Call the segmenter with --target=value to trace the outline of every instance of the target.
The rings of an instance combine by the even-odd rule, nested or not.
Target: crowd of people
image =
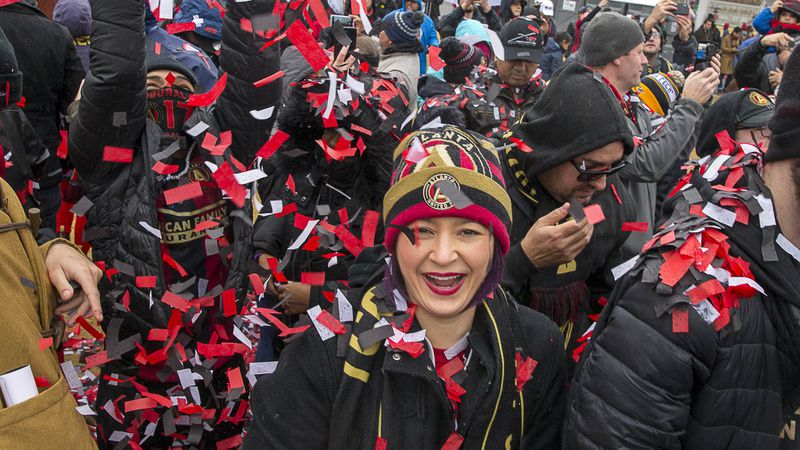
[[[800,52],[800,2],[775,0],[747,25],[718,27],[714,15],[699,20],[685,2],[659,0],[648,17],[620,15],[607,0],[580,8],[576,20],[559,32],[552,0],[456,0],[291,0],[58,0],[50,18],[31,0],[11,0],[0,5],[0,136],[5,162],[0,168],[0,285],[5,293],[0,370],[0,448],[402,449],[535,448],[800,448]]]

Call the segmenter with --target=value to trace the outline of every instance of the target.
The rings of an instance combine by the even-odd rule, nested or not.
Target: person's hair
[[[497,288],[502,278],[504,271],[504,260],[501,248],[499,243],[496,238],[494,241],[494,249],[491,262],[485,278],[466,308],[472,307],[477,305]],[[403,276],[398,266],[396,254],[392,254],[385,272],[383,284],[384,294],[387,298],[391,298],[395,289],[405,298],[409,301],[414,301],[408,297]],[[403,233],[398,233],[398,239],[404,239]]]
[[[736,26],[738,27],[734,27],[733,32],[736,33],[740,33],[742,31],[740,27]]]
[[[572,39],[570,34],[567,32],[559,32],[556,36],[556,42],[560,43],[561,42],[566,41],[571,42]]]

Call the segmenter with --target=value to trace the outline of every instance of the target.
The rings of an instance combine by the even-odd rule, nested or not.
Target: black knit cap
[[[769,123],[769,127],[772,133],[769,149],[765,156],[765,162],[771,162],[800,157],[800,46],[796,46],[793,51],[784,69],[784,74],[777,97],[775,113]]]
[[[625,155],[629,154],[633,149],[633,137],[627,125],[627,120],[617,98],[598,74],[579,64],[569,64],[552,80],[523,122],[512,130],[513,137],[519,138],[534,151],[519,156],[529,170],[528,176],[540,173],[616,141],[623,143]]]
[[[471,45],[462,42],[458,39],[453,37],[448,37],[443,39],[440,45],[441,51],[439,57],[447,64],[443,69],[443,75],[446,82],[451,83],[463,83],[473,68],[480,64],[482,56],[481,52]]]
[[[0,107],[16,104],[21,99],[22,89],[23,76],[19,69],[13,46],[11,45],[4,32],[0,28]]]
[[[185,76],[194,86],[198,86],[199,82],[197,78],[190,68],[177,59],[175,55],[169,52],[164,52],[160,45],[158,47],[159,53],[156,53],[156,46],[154,42],[153,45],[147,45],[146,52],[145,64],[148,72],[159,70],[167,70],[175,72]]]
[[[720,146],[715,134],[726,130],[732,139],[737,129],[750,128],[759,128],[765,126],[773,115],[775,106],[766,94],[756,89],[744,89],[739,91],[728,93],[722,96],[709,108],[704,117],[698,138],[696,150],[699,156],[707,156],[717,151]]]

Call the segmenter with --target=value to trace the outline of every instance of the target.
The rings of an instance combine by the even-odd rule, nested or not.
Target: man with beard
[[[423,104],[424,117],[432,118],[438,114],[437,110],[448,109],[447,114],[451,119],[458,118],[447,123],[460,125],[491,138],[500,137],[516,123],[523,121],[543,92],[544,84],[540,76],[536,74],[542,54],[546,35],[540,28],[541,22],[525,17],[521,17],[512,20],[503,27],[499,34],[503,49],[503,57],[495,56],[494,63],[497,71],[483,66],[471,74],[469,83],[461,87],[460,92],[431,98]]]
[[[800,51],[794,51],[787,65],[787,77],[777,99],[774,115],[768,124],[773,135],[766,155],[752,145],[735,143],[728,135],[719,137],[719,151],[692,166],[668,205],[672,213],[665,226],[648,244],[638,261],[618,284],[593,333],[588,352],[582,360],[570,394],[568,419],[565,425],[564,448],[755,448],[764,449],[797,448],[796,422],[800,398],[800,265],[800,78]]]
[[[505,260],[507,273],[502,285],[522,304],[544,313],[561,327],[569,357],[579,345],[579,339],[589,326],[589,315],[598,313],[601,307],[597,300],[613,288],[611,269],[623,261],[622,247],[628,233],[622,231],[623,223],[633,221],[635,204],[614,174],[625,166],[624,156],[633,150],[633,139],[618,101],[605,83],[585,66],[571,64],[564,68],[544,92],[523,123],[514,128],[509,138],[516,146],[501,153],[502,168],[512,202],[514,220],[510,232],[512,246]],[[602,209],[605,221],[584,212],[584,207],[592,203],[590,210]]]
[[[246,190],[233,175],[245,171],[268,136],[273,120],[260,118],[250,112],[276,106],[282,90],[254,87],[255,82],[278,71],[277,47],[262,48],[267,40],[240,27],[240,22],[274,6],[267,0],[228,4],[221,58],[223,75],[209,94],[192,96],[199,83],[190,69],[171,55],[160,53],[158,46],[145,46],[143,1],[121,0],[113,2],[92,1],[94,25],[91,66],[83,88],[79,111],[70,128],[69,155],[76,168],[89,209],[85,238],[93,243],[93,259],[104,266],[114,288],[104,299],[106,342],[97,400],[99,445],[103,448],[117,446],[116,440],[129,439],[129,445],[162,448],[172,446],[200,447],[204,438],[208,442],[240,439],[248,389],[231,381],[244,378],[243,354],[249,349],[235,337],[234,317],[247,301],[252,228]],[[141,412],[134,406],[140,398],[156,399]]]

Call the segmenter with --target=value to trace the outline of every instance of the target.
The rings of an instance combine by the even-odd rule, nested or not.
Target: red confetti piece
[[[166,204],[170,205],[194,198],[200,197],[203,195],[201,185],[200,183],[195,181],[178,187],[166,190],[163,192]]]
[[[387,450],[388,443],[386,439],[382,437],[378,436],[376,439],[375,446],[375,450]]]
[[[672,329],[673,333],[688,333],[689,329],[688,308],[676,308],[678,307],[672,309],[671,313],[672,319]]]
[[[618,193],[617,192],[615,185],[613,183],[610,185],[613,194],[618,204],[622,204],[622,201]]]
[[[325,272],[301,272],[301,283],[310,285],[315,286],[322,286],[325,281]]]
[[[227,84],[227,73],[224,73],[217,81],[210,91],[200,94],[192,94],[186,104],[187,106],[202,107],[211,105],[219,96],[224,90]]]
[[[671,251],[663,254],[664,262],[659,270],[659,276],[662,282],[669,286],[674,286],[686,273],[694,262],[694,258],[684,256],[678,251]]]
[[[96,339],[101,340],[105,337],[103,333],[98,330],[87,321],[83,316],[79,315],[76,320],[79,325]]]
[[[107,351],[102,351],[102,352],[92,355],[86,357],[86,365],[84,369],[87,370],[92,368],[97,367],[109,361],[108,354],[107,356]]]
[[[629,232],[647,232],[650,225],[646,222],[626,222],[622,224],[622,231],[624,232],[628,231]]]
[[[103,150],[103,155],[102,160],[106,162],[127,163],[132,162],[133,156],[133,150],[129,148],[118,147],[112,146],[105,146]]]
[[[241,209],[244,205],[246,194],[246,189],[236,181],[233,170],[228,162],[226,160],[212,175],[212,176],[219,187],[227,193],[233,203]]]
[[[39,341],[39,350],[42,351],[46,349],[51,347],[53,344],[53,337],[48,337],[46,338],[41,338]]]
[[[320,314],[318,315],[316,320],[335,334],[340,335],[347,333],[347,330],[344,325],[326,310],[322,310]]]
[[[172,257],[167,252],[162,252],[162,258],[164,262],[178,272],[181,277],[187,277],[188,275],[187,271]]]
[[[464,438],[454,431],[448,438],[447,440],[441,448],[441,450],[456,450],[460,449],[464,441]]]
[[[697,304],[710,297],[716,295],[723,293],[725,289],[717,279],[711,279],[697,286],[686,293],[694,305]]]
[[[285,75],[284,71],[279,71],[277,72],[253,83],[254,87],[261,87],[271,83],[276,80],[284,76]]]
[[[157,281],[157,276],[136,276],[135,283],[136,287],[141,288],[155,288]]]
[[[152,170],[159,174],[164,175],[170,175],[177,172],[179,170],[179,166],[175,165],[171,165],[165,164],[160,161],[156,161],[156,163],[152,166]]]
[[[591,204],[583,208],[584,213],[587,219],[590,223],[594,225],[599,223],[605,220],[605,217],[602,208],[599,204]]]
[[[312,0],[308,3],[311,10],[322,28],[330,28],[330,23],[327,12],[324,6],[320,0]]]
[[[529,356],[523,361],[520,353],[516,353],[516,386],[518,391],[522,391],[523,387],[531,377],[538,363],[538,362]]]
[[[4,7],[15,3],[17,3],[21,0],[0,0],[0,7]]]
[[[446,63],[441,59],[439,55],[441,51],[441,48],[436,46],[429,46],[428,51],[430,67],[435,71],[439,70],[446,66]]]
[[[39,377],[35,376],[34,379],[35,383],[38,388],[47,388],[51,386],[50,382],[44,377]]]
[[[331,60],[313,37],[302,24],[302,21],[294,21],[287,31],[286,36],[295,46],[307,61],[314,71],[318,71],[324,68]]]
[[[234,367],[227,371],[227,376],[229,384],[229,392],[234,389],[241,389],[245,386],[242,377],[242,373],[238,367]]]
[[[280,147],[290,136],[286,133],[278,129],[273,136],[265,142],[263,146],[259,150],[255,155],[264,159],[269,159]]]
[[[513,137],[509,137],[509,140],[515,144],[516,144],[517,149],[525,153],[529,153],[533,151],[533,149],[524,143],[521,139]]]
[[[254,293],[257,295],[262,295],[265,291],[261,278],[258,274],[252,273],[254,274],[249,274],[249,278],[253,287]]]
[[[124,405],[124,409],[125,413],[147,409],[151,409],[156,407],[158,405],[156,401],[150,398],[141,398],[134,400],[126,401]]]
[[[182,297],[167,290],[162,297],[162,302],[182,312],[187,312],[190,308],[192,306],[190,302]]]
[[[229,317],[233,316],[237,314],[237,309],[235,293],[234,289],[228,289],[222,293],[223,312],[225,317]]]
[[[196,28],[196,24],[193,22],[188,22],[176,23],[172,22],[166,26],[166,30],[168,33],[173,35],[189,31],[194,31]]]
[[[68,136],[66,130],[60,130],[61,141],[57,149],[57,156],[61,159],[66,159],[68,154]]]

